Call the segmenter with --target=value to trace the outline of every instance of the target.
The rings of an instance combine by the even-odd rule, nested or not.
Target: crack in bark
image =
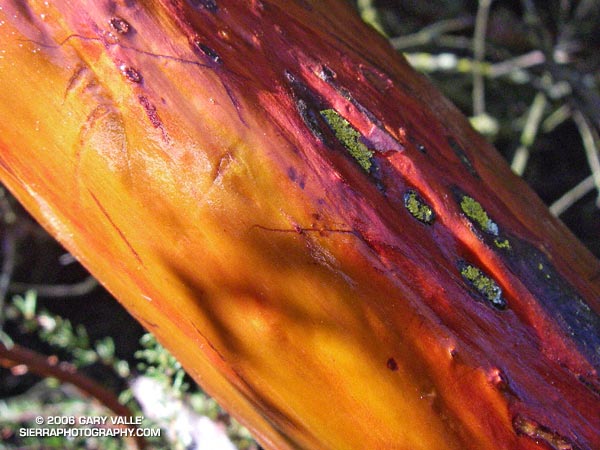
[[[220,80],[220,81],[237,113],[239,119],[242,123],[244,125],[248,128],[248,124],[244,118],[241,112],[241,105],[238,99],[236,98],[231,89],[223,80]]]
[[[88,188],[88,192],[97,206],[109,223],[118,234],[129,250],[140,265],[144,266],[143,262],[141,258],[137,252],[133,247],[126,237],[122,230],[118,227],[102,204],[100,202],[93,192]]]
[[[71,39],[79,39],[83,41],[89,41],[101,43],[108,48],[115,46],[125,50],[130,50],[136,53],[155,58],[170,60],[184,64],[193,65],[204,68],[213,69],[212,65],[201,63],[201,62],[172,55],[156,53],[151,52],[117,42],[109,42],[99,37],[88,36],[77,34],[71,34],[55,45],[46,44],[30,39],[19,39],[20,42],[29,42],[44,48],[51,48],[55,49],[60,48],[67,44]]]
[[[259,229],[265,231],[283,233],[293,233],[301,235],[305,233],[319,233],[323,235],[328,233],[345,234],[350,234],[358,237],[357,231],[353,229],[320,228],[308,227],[295,226],[292,228],[287,229],[285,228],[273,228],[265,226],[258,224],[254,224],[250,229]]]

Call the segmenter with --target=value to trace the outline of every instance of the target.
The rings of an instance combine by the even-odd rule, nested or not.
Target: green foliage
[[[129,365],[126,361],[119,359],[115,356],[115,345],[112,337],[104,337],[91,344],[87,331],[83,325],[73,326],[70,320],[51,313],[46,308],[37,308],[37,294],[33,291],[29,291],[22,295],[15,295],[12,300],[12,304],[6,306],[6,317],[14,321],[18,320],[24,332],[37,334],[41,341],[67,354],[75,366],[80,368],[99,363],[111,368],[122,377],[126,377],[130,375]]]
[[[385,30],[383,24],[381,23],[380,12],[375,5],[375,1],[371,0],[357,0],[357,7],[363,21],[370,25],[375,29],[382,35],[386,36]]]
[[[217,402],[206,394],[196,386],[188,383],[186,374],[181,365],[170,352],[161,345],[151,333],[146,333],[140,340],[142,349],[138,350],[134,355],[138,360],[137,369],[146,377],[153,379],[161,385],[165,391],[164,399],[175,399],[190,407],[192,411],[199,415],[206,416],[216,422],[221,422],[225,425],[227,435],[238,449],[256,449],[256,444],[248,430],[231,417],[219,406]],[[168,423],[175,418],[167,417],[158,422],[161,427],[167,429],[172,425]]]
[[[164,387],[166,403],[179,401],[188,406],[194,413],[207,416],[214,421],[224,423],[227,434],[239,449],[255,449],[256,445],[248,430],[231,418],[215,401],[194,385],[190,384],[181,364],[149,332],[140,338],[140,348],[135,354],[137,373],[132,373],[128,361],[117,358],[114,339],[107,336],[91,342],[88,332],[83,325],[73,325],[71,321],[38,306],[37,295],[33,290],[21,295],[15,295],[5,308],[4,315],[7,320],[18,323],[23,332],[37,336],[44,343],[62,354],[61,359],[69,362],[80,369],[93,365],[102,365],[109,368],[128,386],[138,377],[151,378]],[[52,378],[46,378],[22,395],[0,401],[0,430],[9,437],[12,444],[0,444],[0,450],[39,445],[43,441],[44,448],[79,449],[101,449],[117,450],[128,448],[125,440],[107,437],[67,439],[61,436],[40,438],[38,437],[17,437],[17,429],[41,427],[33,421],[35,416],[58,416],[62,417],[107,416],[113,414],[99,404],[81,396],[76,390],[62,385]],[[170,438],[149,438],[150,448],[162,448],[185,449],[185,445],[177,434],[169,431],[173,425],[172,421],[156,420],[145,418],[143,427],[162,428]],[[119,395],[120,402],[129,406],[132,411],[139,415],[144,415],[131,388],[125,388]]]
[[[67,385],[61,385],[51,378],[46,378],[35,385],[24,394],[6,399],[0,400],[0,430],[4,439],[0,444],[0,450],[19,449],[38,449],[93,450],[99,449],[114,450],[123,450],[131,448],[125,440],[112,437],[68,437],[63,436],[37,437],[20,436],[19,431],[40,429],[41,425],[47,429],[54,429],[67,428],[63,425],[50,425],[46,423],[42,425],[35,422],[35,417],[59,417],[66,418],[107,416],[112,413],[97,402],[90,402],[89,398],[83,396],[76,390]]]
[[[184,382],[185,376],[185,372],[180,364],[156,339],[150,332],[141,337],[142,350],[136,352],[135,357],[140,361],[137,366],[138,370],[170,387],[173,394],[180,399],[189,388],[189,384]]]

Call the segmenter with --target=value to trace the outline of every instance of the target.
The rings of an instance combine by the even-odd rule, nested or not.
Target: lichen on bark
[[[363,136],[345,119],[336,111],[332,109],[327,109],[319,112],[332,130],[338,140],[341,142],[351,155],[360,165],[364,170],[368,172],[372,165],[373,152],[367,148],[368,147],[359,140]]]

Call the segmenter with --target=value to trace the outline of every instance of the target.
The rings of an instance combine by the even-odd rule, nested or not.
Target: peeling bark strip
[[[413,450],[539,450],[546,448],[600,449],[600,265],[560,224],[458,112],[354,14],[343,0],[154,0],[143,2],[100,0],[38,2],[6,0],[0,11],[0,84],[11,87],[0,92],[0,178],[31,211],[177,356],[189,373],[250,428],[266,449],[358,449],[405,448]],[[103,122],[85,142],[85,159],[81,154],[81,133],[101,117]],[[21,127],[34,119],[38,125],[35,133]],[[118,165],[109,155],[123,155]]]

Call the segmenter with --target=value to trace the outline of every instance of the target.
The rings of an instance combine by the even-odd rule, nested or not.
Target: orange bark
[[[266,448],[399,449],[473,449],[600,448],[600,318],[600,264],[556,219],[449,102],[400,58],[341,1],[179,0],[49,2],[4,0],[0,14],[0,115],[0,177],[26,207],[181,361],[191,375],[249,428]],[[322,111],[334,111],[347,125],[341,127]],[[350,154],[363,147],[370,149],[361,162]]]

